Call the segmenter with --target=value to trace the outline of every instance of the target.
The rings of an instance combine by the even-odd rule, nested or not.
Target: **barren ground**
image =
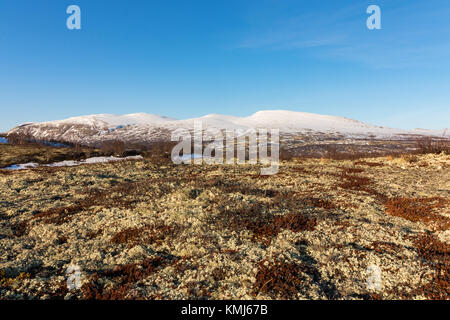
[[[257,166],[228,166],[156,164],[146,160],[63,168],[41,168],[16,172],[0,170],[0,299],[43,299],[47,298],[110,299],[450,299],[449,260],[450,232],[450,155],[425,155],[420,156],[386,157],[361,160],[343,160],[311,159],[282,162],[278,175],[261,177]],[[66,288],[66,269],[72,265],[81,267],[82,289],[70,291]],[[368,269],[371,265],[381,269],[381,289],[367,288]]]

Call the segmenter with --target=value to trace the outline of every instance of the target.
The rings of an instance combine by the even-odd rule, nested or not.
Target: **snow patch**
[[[199,154],[191,154],[187,155],[177,156],[173,157],[174,162],[175,161],[180,161],[184,163],[189,163],[192,161],[190,160],[199,159],[208,159],[209,157]]]
[[[109,156],[111,157],[93,157],[78,161],[72,160],[68,160],[42,165],[42,166],[47,167],[66,167],[77,166],[85,164],[103,163],[120,161],[129,160],[141,160],[144,158],[140,155],[136,156],[122,157],[124,158]],[[16,164],[2,169],[5,170],[22,170],[34,168],[39,167],[40,165],[36,163],[27,163],[25,164]]]
[[[18,164],[12,165],[8,167],[2,168],[5,170],[22,170],[34,168],[39,166],[39,164],[35,163],[26,163],[24,164]]]

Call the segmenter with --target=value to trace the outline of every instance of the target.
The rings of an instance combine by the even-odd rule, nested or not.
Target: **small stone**
[[[73,296],[72,293],[67,293],[64,298],[64,300],[71,300]]]

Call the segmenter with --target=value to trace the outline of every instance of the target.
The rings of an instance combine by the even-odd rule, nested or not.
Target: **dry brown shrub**
[[[209,188],[214,187],[225,193],[240,193],[244,195],[249,195],[267,197],[272,198],[278,196],[280,193],[280,191],[272,189],[268,189],[254,188],[253,185],[248,184],[244,184],[238,181],[226,181],[222,179],[217,179],[209,181],[205,181],[202,185],[203,188]]]
[[[428,137],[424,137],[422,138],[421,138],[416,141],[417,147],[417,151],[421,154],[438,154],[443,153],[450,154],[450,141],[441,139],[433,139]]]
[[[255,295],[259,294],[260,292],[273,295],[276,297],[280,296],[283,299],[291,299],[295,298],[305,279],[298,265],[277,260],[271,263],[266,260],[260,262],[258,266],[259,270],[256,276],[256,282],[254,283]],[[317,278],[318,276],[316,270],[309,270],[313,277]]]
[[[290,213],[283,216],[276,216],[269,219],[267,221],[257,220],[256,221],[248,220],[244,222],[244,226],[248,229],[252,231],[256,240],[260,241],[266,245],[270,245],[271,241],[275,237],[280,233],[282,229],[286,229],[290,230],[294,232],[311,231],[315,229],[316,223],[316,219],[312,218],[306,217],[298,213]]]
[[[361,160],[362,161],[358,161],[354,162],[354,165],[368,166],[371,167],[380,167],[385,165],[382,163],[372,162]]]
[[[254,285],[254,294],[257,295],[262,292],[268,294],[273,298],[290,299],[296,299],[298,292],[305,292],[305,283],[315,283],[320,289],[323,294],[329,299],[336,299],[340,297],[340,294],[332,283],[323,280],[320,273],[316,267],[303,262],[300,264],[278,260],[271,262],[264,260],[258,264],[258,271]]]
[[[283,229],[288,229],[294,232],[308,231],[312,231],[316,225],[316,219],[308,216],[297,210],[293,212],[283,215],[274,215],[269,212],[269,208],[275,206],[265,203],[257,202],[244,208],[233,210],[223,210],[217,219],[215,218],[210,221],[214,223],[219,223],[222,227],[234,230],[239,230],[246,229],[252,231],[254,239],[263,243],[269,246],[273,238]]]
[[[358,191],[362,191],[374,196],[375,199],[383,203],[387,200],[387,197],[383,194],[377,191],[371,187],[372,181],[369,177],[353,175],[348,173],[345,169],[341,174],[336,175],[340,182],[335,185],[339,187],[348,190]]]
[[[429,234],[425,234],[414,239],[414,243],[422,260],[423,263],[429,266],[433,269],[434,273],[431,280],[424,286],[418,292],[423,294],[428,298],[434,300],[450,300],[450,245],[446,243],[439,241],[436,236]]]
[[[342,145],[332,144],[326,144],[328,145],[323,145],[319,146],[324,150],[324,156],[321,160],[324,158],[334,160],[354,160],[370,158],[385,156],[388,151],[378,151],[372,152],[361,150],[357,150],[356,145],[348,146],[347,150],[342,149]]]
[[[339,208],[334,201],[317,197],[311,196],[311,192],[302,193],[293,191],[295,192],[277,192],[275,196],[273,197],[273,201],[270,207],[273,208],[296,210],[300,210],[303,208],[317,208],[331,210]]]
[[[420,284],[418,288],[406,292],[396,287],[388,291],[388,293],[393,294],[398,298],[405,300],[411,300],[418,296],[424,296],[428,299],[433,300],[450,300],[450,245],[441,241],[434,235],[428,232],[426,233],[407,237],[412,241],[420,258],[420,262],[425,266],[431,269],[432,273],[431,276],[427,274],[428,270],[420,276],[420,280],[425,282],[425,284]],[[405,283],[404,287],[410,287],[410,283]]]
[[[434,212],[434,211],[448,206],[450,200],[440,197],[434,197],[430,198],[395,198],[387,200],[385,204],[385,210],[388,214],[406,219],[413,222],[421,222],[429,225],[436,230],[448,230],[450,227],[450,220],[449,218]]]
[[[112,154],[116,156],[122,156],[124,155],[126,150],[126,146],[124,142],[119,140],[113,140],[109,141],[106,141],[102,142],[100,149],[101,148],[104,152]]]
[[[399,158],[402,160],[407,163],[411,164],[419,162],[419,160],[418,156],[411,154],[406,154],[408,155],[403,155]]]
[[[165,266],[169,263],[172,263],[172,259],[160,257],[149,259],[139,263],[134,263],[118,266],[113,269],[108,270],[94,274],[90,282],[84,284],[81,289],[83,294],[83,298],[87,300],[122,300],[127,299],[127,297],[134,284],[156,272]],[[105,278],[114,282],[112,286],[105,287],[105,282],[100,279]]]
[[[101,235],[103,231],[100,228],[99,230],[93,231],[88,232],[87,237],[90,239],[94,239],[100,235]]]
[[[23,235],[27,234],[28,230],[28,221],[21,221],[11,225],[11,228],[13,232],[14,236],[19,237],[23,236]]]
[[[286,148],[282,147],[281,147],[279,151],[279,160],[284,161],[289,161],[293,159],[294,157],[294,153],[290,150]]]
[[[190,261],[188,256],[181,256],[173,263],[173,267],[177,275],[181,276],[180,277],[188,270],[194,269],[197,267],[192,264],[192,261]]]
[[[68,237],[64,235],[59,236],[56,240],[56,244],[60,245],[64,244],[68,242]]]
[[[379,241],[375,241],[371,243],[371,248],[376,252],[382,254],[387,252],[390,253],[395,253],[403,249],[403,247],[397,244],[388,242]]]
[[[276,229],[287,229],[293,231],[293,232],[310,231],[314,230],[316,223],[316,219],[307,217],[299,213],[290,213],[283,216],[276,216],[273,220],[273,224]]]
[[[8,142],[9,144],[18,145],[24,145],[29,144],[32,140],[32,136],[28,134],[22,133],[11,133],[7,135]]]
[[[346,174],[353,174],[362,173],[364,170],[360,168],[355,168],[341,167],[343,168],[339,168]]]
[[[127,244],[129,248],[133,247],[139,244],[144,243],[149,244],[164,240],[168,236],[174,233],[178,228],[161,224],[156,226],[146,225],[142,227],[138,227],[128,228],[118,232],[111,238],[111,242],[118,244]]]
[[[340,175],[341,181],[338,185],[340,187],[344,189],[353,190],[357,190],[366,191],[365,188],[371,184],[371,182],[370,178],[362,176],[350,175],[345,173],[345,172]]]
[[[212,276],[215,281],[221,281],[227,278],[227,272],[226,268],[222,267],[217,267],[211,272]]]
[[[284,229],[288,229],[295,232],[308,231],[312,231],[317,223],[316,217],[311,215],[315,213],[326,213],[327,210],[333,210],[339,207],[331,200],[324,199],[313,197],[306,197],[302,194],[297,192],[289,192],[265,190],[250,189],[252,194],[264,197],[270,197],[271,201],[254,202],[244,207],[233,209],[228,209],[224,206],[219,208],[220,213],[217,217],[211,218],[211,223],[218,224],[224,228],[235,230],[247,229],[253,232],[254,239],[270,246],[272,238]],[[283,215],[277,215],[272,212],[288,212]],[[224,190],[231,191],[228,186]]]
[[[330,210],[336,209],[338,206],[333,202],[329,200],[325,199],[318,198],[312,197],[306,197],[308,198],[304,198],[303,200],[306,205],[311,206],[315,208],[320,208]]]
[[[291,167],[287,170],[289,170],[289,173],[299,173],[306,174],[311,172],[304,167],[296,166],[292,167]]]
[[[160,141],[162,142],[157,141],[152,143],[147,147],[147,151],[144,153],[144,157],[154,163],[163,164],[165,164],[172,163],[171,156],[172,149],[176,146],[176,142],[168,142]]]
[[[77,213],[83,210],[83,205],[71,205],[71,206],[52,208],[40,212],[34,215],[32,219],[42,219],[43,223],[60,225],[71,220],[73,214]]]

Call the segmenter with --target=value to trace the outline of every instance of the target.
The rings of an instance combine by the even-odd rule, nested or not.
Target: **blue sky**
[[[339,0],[194,0],[190,1],[158,0],[136,1],[110,0],[1,0],[0,5],[0,132],[24,122],[55,120],[78,115],[101,113],[120,114],[142,112],[164,115],[181,119],[215,113],[246,116],[263,109],[285,109],[343,116],[375,124],[401,128],[427,128],[434,129],[450,127],[450,2],[446,0],[405,0],[373,1]],[[66,8],[73,4],[79,5],[82,12],[82,30],[66,29]],[[366,26],[367,8],[371,3],[381,7],[382,30],[368,30]]]

